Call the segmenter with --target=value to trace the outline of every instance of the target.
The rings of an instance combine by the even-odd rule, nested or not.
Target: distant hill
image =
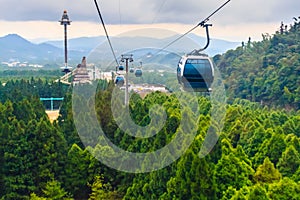
[[[64,54],[63,53],[63,49],[57,47],[47,43],[35,44],[27,40],[16,34],[10,34],[0,38],[0,62],[12,62],[16,61],[21,62],[25,62],[39,64],[63,63]],[[70,51],[70,58],[71,60],[76,57],[81,56],[79,52],[74,51]]]
[[[46,44],[34,44],[30,42],[18,35],[14,34],[9,34],[9,35],[2,37],[0,37],[0,62],[17,61],[23,62],[28,61],[35,61],[40,63],[54,58],[54,60],[60,57],[61,55],[61,50],[58,48],[54,46]]]
[[[38,44],[33,43],[16,34],[10,34],[0,38],[0,62],[11,62],[15,61],[39,64],[52,64],[61,65],[64,61],[64,44],[63,40],[57,41],[49,41]],[[74,66],[78,64],[83,56],[89,56],[94,57],[99,61],[103,61],[110,62],[114,60],[106,39],[103,35],[98,37],[82,37],[68,40],[68,51],[69,64]],[[120,56],[123,52],[133,51],[138,52],[135,50],[144,48],[146,49],[151,48],[158,49],[163,47],[179,36],[175,36],[159,39],[151,37],[124,37],[112,37],[111,40],[117,55]],[[168,51],[178,54],[183,54],[202,47],[206,42],[204,38],[192,34],[175,43],[168,48]],[[230,49],[237,47],[239,43],[215,39],[211,39],[211,45],[206,52],[211,56],[225,52]],[[140,58],[146,55],[139,55]],[[166,57],[164,62],[167,62]],[[91,62],[94,60],[87,60]]]
[[[161,39],[154,38],[150,36],[148,37],[144,37],[140,36],[134,37],[125,36],[119,37],[111,37],[112,43],[114,48],[120,50],[118,49],[125,51],[132,50],[143,47],[146,48],[153,47],[158,48],[162,48],[169,43],[175,39],[179,37],[179,35],[177,35]],[[107,42],[105,36],[101,36],[97,37],[83,37],[71,39],[68,42],[68,46],[70,50],[88,53],[102,44]],[[187,53],[195,49],[199,49],[203,47],[206,42],[206,38],[198,36],[194,34],[189,34],[188,37],[183,38],[177,42],[171,45],[167,50],[172,51],[176,53]],[[234,42],[218,39],[211,38],[210,45],[206,52],[211,56],[218,54],[225,53],[227,50],[235,48],[241,43],[237,42]],[[50,44],[59,48],[63,48],[64,42],[60,40],[58,41],[46,41],[45,43]],[[194,44],[191,47],[190,44]]]
[[[89,52],[96,47],[96,46],[105,41],[106,37],[102,36],[98,36],[100,37],[82,37],[71,39],[68,40],[68,46],[69,50],[72,50],[87,53]],[[64,48],[64,44],[63,40],[57,40],[53,41],[46,41],[45,43],[56,47],[62,49]]]
[[[176,35],[160,39],[151,37],[139,36],[134,37],[130,36],[114,37],[110,38],[117,57],[120,58],[122,53],[131,53],[134,55],[134,59],[137,65],[141,61],[145,64],[154,63],[158,63],[170,66],[167,67],[176,67],[180,56],[193,50],[202,48],[206,43],[206,38],[198,36],[194,34],[190,34],[189,36],[181,39],[167,48],[165,51],[161,52],[158,51],[180,36]],[[101,70],[108,71],[114,69],[115,65],[113,56],[107,42],[106,37],[101,36],[99,37],[87,37],[70,39],[68,43],[71,50],[79,52],[87,56],[89,63],[96,63],[98,67],[100,66]],[[236,47],[241,43],[227,41],[218,39],[211,39],[209,48],[205,52],[211,56],[224,53],[228,50]],[[48,41],[47,43],[55,46],[59,48],[63,48],[63,41]]]

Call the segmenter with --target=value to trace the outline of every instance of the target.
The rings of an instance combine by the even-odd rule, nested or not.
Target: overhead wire
[[[181,39],[188,34],[193,31],[198,27],[200,26],[204,27],[206,22],[208,22],[210,18],[232,0],[228,0],[224,3],[214,11],[207,17],[189,30],[174,40],[169,43],[158,51],[156,54],[164,50],[176,42]],[[115,61],[118,67],[119,65],[119,63],[116,56],[110,39],[106,28],[105,25],[103,18],[101,14],[100,9],[98,5],[97,0],[94,0],[98,13],[100,19],[104,30],[111,50],[115,60]],[[164,0],[159,9],[157,14],[159,13],[166,1],[167,0]],[[121,21],[120,8],[120,0],[119,2],[119,11],[120,19]],[[156,15],[153,21],[153,23],[156,17]]]
[[[122,24],[122,20],[121,9],[121,0],[119,0],[118,3],[119,19],[119,23],[121,27]]]
[[[118,67],[119,65],[119,63],[115,54],[112,44],[107,31],[103,18],[101,14],[100,9],[98,5],[97,0],[94,0],[95,5],[98,12],[99,17],[101,21],[103,28],[105,32],[106,36],[107,39],[111,50],[114,57],[115,61]]]
[[[204,27],[205,23],[209,21],[210,17],[211,17],[217,12],[221,9],[232,0],[228,0],[224,3],[214,11],[207,17],[192,28],[183,34],[181,35],[177,38],[169,43],[157,52],[158,53],[165,50],[167,48],[176,42],[181,39],[188,34],[194,30],[198,27],[200,26]]]
[[[158,15],[161,11],[161,10],[165,4],[167,0],[164,0],[161,4],[153,19],[152,22],[152,24],[155,22]]]

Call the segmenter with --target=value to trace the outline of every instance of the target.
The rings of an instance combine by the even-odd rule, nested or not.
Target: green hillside
[[[222,55],[215,56],[214,60],[220,70],[225,82],[228,95],[228,103],[224,109],[225,117],[221,122],[212,117],[213,103],[208,96],[184,92],[185,100],[181,101],[177,93],[152,92],[142,98],[136,93],[132,94],[129,104],[129,116],[121,109],[125,106],[116,103],[123,102],[124,92],[109,82],[98,80],[95,96],[84,96],[94,89],[90,84],[73,87],[50,81],[46,78],[21,80],[5,80],[5,84],[0,85],[0,200],[51,200],[74,199],[78,200],[147,199],[175,199],[180,200],[201,199],[254,199],[299,200],[300,186],[300,96],[299,88],[300,52],[299,23],[295,23],[289,28],[282,25],[278,32],[272,36],[264,35],[264,41],[247,43]],[[130,173],[111,168],[105,165],[103,161],[114,163],[118,159],[118,169],[134,167],[136,163],[129,163],[126,156],[122,157],[114,152],[103,142],[108,140],[126,152],[142,153],[159,152],[156,156],[163,156],[159,164],[163,165],[174,159],[175,161],[159,170],[143,173]],[[159,121],[154,116],[162,116],[161,109],[165,109],[165,123],[161,126],[151,126],[145,130],[154,136],[145,138],[129,135],[129,129],[122,129],[121,125],[129,123],[130,119],[141,127],[146,127],[154,121]],[[63,103],[55,106],[60,107],[60,116],[52,124],[44,111],[49,105],[40,101],[39,97],[64,97]],[[210,153],[203,158],[198,157],[200,150],[209,130],[213,130],[218,140]],[[191,145],[176,159],[176,155],[189,139],[191,131],[195,132]],[[155,158],[150,156],[140,161],[143,170],[152,165]],[[170,151],[158,152],[177,137],[180,139]],[[148,75],[142,78],[158,84],[160,75]],[[96,118],[107,139],[102,136],[94,123]],[[165,74],[164,84],[172,74]],[[78,122],[74,117],[79,115],[82,120]],[[83,128],[87,134],[78,135]],[[194,108],[199,108],[199,113],[195,115]],[[81,89],[79,93],[74,93],[75,89]],[[100,163],[101,156],[106,157]]]
[[[136,138],[128,135],[116,125],[112,115],[111,102],[112,92],[115,86],[104,81],[99,82],[96,98],[96,111],[102,128],[109,139],[123,149],[133,152],[150,152],[161,148],[170,142],[176,134],[183,134],[180,122],[183,116],[189,119],[197,133],[192,144],[184,154],[174,163],[162,169],[148,173],[136,174],[121,172],[106,166],[94,157],[104,152],[108,153],[105,146],[95,145],[95,141],[90,141],[91,147],[84,147],[78,135],[74,124],[71,97],[71,93],[66,93],[58,121],[51,124],[44,111],[43,104],[29,91],[35,88],[30,86],[34,82],[14,82],[16,98],[8,98],[5,102],[0,104],[1,109],[0,118],[0,160],[0,185],[1,189],[0,193],[1,199],[133,199],[299,199],[300,185],[300,117],[299,112],[293,112],[281,111],[264,107],[246,100],[236,100],[231,104],[227,106],[224,128],[218,132],[221,137],[211,153],[203,158],[199,158],[198,153],[210,125],[217,131],[219,125],[210,116],[210,102],[207,97],[189,97],[196,98],[201,111],[198,122],[194,121],[192,111],[186,110],[184,116],[176,96],[157,92],[149,94],[142,100],[136,93],[131,97],[130,106],[132,120],[142,126],[149,124],[149,110],[153,105],[158,104],[165,108],[167,117],[165,125],[155,136],[145,139]],[[90,112],[85,112],[83,117],[85,120],[81,122],[86,129],[93,132],[90,120]],[[89,106],[91,99],[83,99],[81,103]],[[156,131],[156,127],[151,127],[150,131]],[[91,87],[86,85],[86,91]],[[40,84],[45,86],[50,84]],[[172,153],[167,156],[172,157]],[[120,118],[124,117],[121,113]]]
[[[229,99],[240,98],[247,99],[252,101],[259,102],[264,105],[268,105],[276,107],[283,107],[288,109],[292,108],[299,109],[300,107],[300,23],[296,22],[291,25],[280,24],[279,31],[273,35],[263,34],[263,40],[258,42],[252,42],[250,37],[248,42],[234,50],[230,50],[224,54],[215,56],[214,61],[221,72],[225,81],[227,88]]]

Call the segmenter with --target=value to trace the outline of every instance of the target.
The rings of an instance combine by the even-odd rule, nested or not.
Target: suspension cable
[[[107,39],[111,50],[114,57],[115,61],[118,67],[119,65],[119,63],[115,54],[112,44],[107,31],[105,25],[104,21],[101,14],[97,1],[98,0],[94,0],[95,5],[97,9],[99,17],[101,21],[103,28],[105,32],[106,36]]]
[[[119,18],[119,22],[120,26],[122,25],[122,21],[121,8],[121,0],[119,0],[118,5]]]
[[[208,22],[210,17],[211,17],[217,12],[221,9],[228,3],[232,0],[228,0],[224,3],[217,9],[213,12],[206,18],[200,22],[195,26],[189,30],[185,33],[180,36],[174,40],[172,41],[168,44],[158,51],[158,53],[164,50],[176,42],[181,39],[188,34],[194,30],[199,26],[200,26],[204,27],[206,22]]]
[[[152,21],[152,24],[154,24],[158,15],[161,11],[161,10],[165,4],[167,0],[164,0],[160,5],[160,6],[154,17]]]

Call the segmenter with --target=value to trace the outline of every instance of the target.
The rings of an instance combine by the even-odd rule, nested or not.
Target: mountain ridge
[[[81,37],[70,39],[68,40],[70,50],[77,50],[81,49],[86,50],[92,50],[98,46],[95,44],[100,44],[107,41],[105,36],[95,36],[93,37]],[[210,38],[210,46],[207,50],[208,54],[212,56],[219,54],[225,53],[226,51],[230,49],[235,48],[241,43],[237,42],[234,42],[226,40],[214,38]],[[149,40],[148,39],[157,41],[161,44],[161,41],[172,41],[179,37],[177,36],[179,35],[173,35],[175,36],[171,36],[160,39],[155,38],[148,36],[139,36],[135,37],[131,36],[119,36],[111,37],[112,40],[116,40],[124,38],[130,39],[137,40],[140,38],[145,40]],[[205,44],[206,42],[206,38],[201,36],[197,36],[196,34],[189,34],[187,38],[199,46],[195,47],[201,49]],[[50,44],[59,48],[63,48],[64,44],[62,40],[54,40],[52,41],[47,41],[43,42],[46,43]],[[177,50],[178,52],[179,47],[175,45],[170,46],[175,46],[177,47],[172,50]],[[188,49],[182,48],[187,51],[191,51],[194,49]],[[164,46],[160,45],[159,47],[161,48]],[[113,45],[117,45],[115,44],[113,43]]]
[[[64,44],[63,40],[46,41],[41,43],[33,43],[17,34],[9,34],[0,38],[0,62],[33,62],[39,64],[61,64],[64,60]],[[83,56],[88,56],[94,49],[98,48],[100,44],[106,45],[106,37],[102,36],[95,37],[81,37],[70,39],[68,41],[68,53],[69,63],[73,65],[77,64]],[[113,44],[119,52],[123,52],[139,47],[161,47],[177,37],[175,36],[162,39],[158,39],[151,37],[144,37],[140,36],[134,37],[127,37],[124,36],[120,37],[111,37]],[[185,53],[189,52],[196,48],[200,48],[206,39],[192,34],[190,38],[183,38],[189,40],[188,45],[183,39],[170,47],[170,51]],[[218,54],[224,53],[228,50],[237,47],[239,43],[226,41],[227,40],[212,39],[211,41],[212,47],[207,50],[208,54],[212,56]],[[112,54],[108,50],[105,54]]]

